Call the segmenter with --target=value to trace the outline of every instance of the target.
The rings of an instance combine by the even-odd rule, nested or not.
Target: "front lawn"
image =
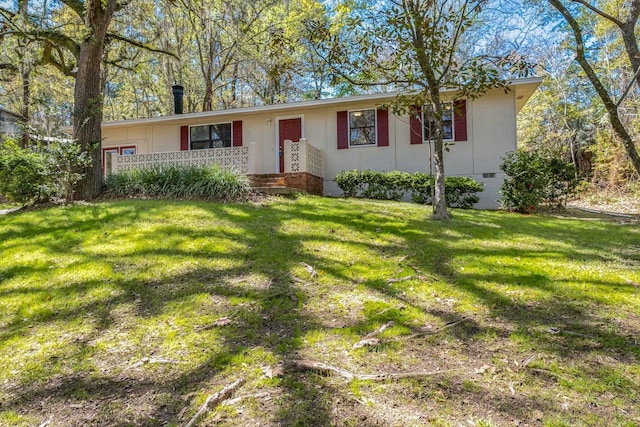
[[[429,222],[430,207],[403,203],[304,197],[296,199],[271,199],[261,203],[215,203],[176,201],[121,201],[13,212],[0,218],[0,426],[186,425],[209,396],[240,379],[246,380],[224,402],[204,415],[199,425],[401,426],[606,425],[636,426],[640,418],[640,224],[595,218],[562,218],[479,211],[454,211],[455,219],[449,223]],[[382,378],[346,378],[351,374],[358,376],[384,374]],[[333,373],[318,361],[342,371]]]

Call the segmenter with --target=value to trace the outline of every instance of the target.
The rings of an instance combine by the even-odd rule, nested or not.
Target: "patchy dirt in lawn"
[[[376,344],[359,349],[356,358],[350,356],[357,336],[344,330],[353,331],[364,318],[362,311],[353,316],[344,316],[329,310],[314,313],[324,333],[320,339],[284,356],[285,366],[280,370],[265,371],[269,364],[247,363],[236,376],[222,373],[213,365],[203,364],[186,376],[178,364],[149,362],[122,370],[117,359],[111,360],[114,369],[103,368],[107,375],[62,376],[45,384],[3,385],[2,407],[19,408],[31,425],[69,426],[184,425],[203,402],[202,395],[189,385],[191,381],[199,383],[197,390],[218,391],[242,375],[249,380],[201,425],[244,426],[311,425],[368,426],[463,425],[540,426],[546,413],[564,413],[580,425],[589,415],[601,419],[640,419],[636,395],[622,396],[616,392],[616,380],[612,378],[611,389],[585,395],[579,391],[560,388],[558,384],[580,380],[565,376],[568,371],[589,369],[595,377],[622,363],[634,363],[636,356],[614,348],[603,348],[603,339],[612,333],[621,333],[620,340],[637,340],[640,326],[637,315],[617,320],[616,332],[608,331],[612,319],[593,318],[588,325],[581,316],[564,316],[561,321],[542,311],[506,310],[497,318],[469,316],[464,318],[444,305],[435,303],[428,308],[441,318],[460,319],[450,328],[447,323],[410,326],[395,323],[380,335]],[[361,381],[319,369],[287,369],[287,358],[319,361],[357,375],[407,374],[406,378],[377,381]],[[277,343],[284,344],[290,340],[291,328],[265,315],[260,328],[264,334],[275,334]],[[519,348],[513,334],[518,330],[538,337],[539,343],[526,352]],[[256,351],[255,340],[238,340],[235,345],[245,353]],[[378,316],[381,324],[397,316],[392,309]],[[556,348],[556,355],[547,351],[541,356],[537,345]],[[625,380],[640,394],[640,389],[631,375]],[[312,291],[304,292],[304,298],[320,298]],[[290,293],[272,297],[291,299]],[[337,319],[342,327],[330,329]],[[125,350],[119,362],[126,362]]]

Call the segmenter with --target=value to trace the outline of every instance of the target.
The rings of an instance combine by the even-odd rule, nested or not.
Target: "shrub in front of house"
[[[501,169],[507,175],[501,188],[499,202],[504,209],[525,213],[533,211],[544,203],[554,206],[562,206],[574,192],[579,181],[576,177],[574,166],[559,159],[546,157],[538,152],[520,150],[516,152],[510,152],[504,157]]]
[[[359,197],[384,200],[401,200],[410,182],[411,174],[404,172],[397,171],[387,172],[382,172],[370,170],[353,170],[349,171],[342,171],[336,177],[337,184],[343,192],[345,197]]]
[[[91,161],[89,155],[76,144],[68,142],[53,142],[47,147],[32,147],[22,148],[15,140],[5,140],[0,147],[0,192],[10,201],[22,204],[30,204],[47,202],[53,200],[72,200],[74,185],[84,176],[78,170],[90,165]]]
[[[250,182],[247,176],[235,171],[221,168],[217,165],[202,167],[189,166],[187,167],[173,166],[155,167],[123,171],[108,175],[105,181],[107,195],[113,197],[168,198],[202,199],[209,200],[235,200],[246,196],[250,190]]]
[[[447,206],[457,208],[469,209],[481,199],[477,194],[484,190],[483,184],[469,177],[445,177],[445,198]],[[412,175],[411,190],[411,196],[413,201],[417,203],[430,204],[432,203],[433,186],[435,185],[435,177],[424,173],[416,173]]]
[[[432,191],[435,180],[433,176],[423,173],[410,173],[397,171],[385,172],[366,170],[341,171],[336,177],[336,182],[346,197],[360,197],[387,200],[400,200],[407,194],[411,194],[411,200],[417,203],[431,204],[432,198]],[[462,208],[472,208],[480,199],[477,193],[483,191],[483,185],[469,177],[446,177],[445,182],[445,198],[448,206]]]
[[[30,149],[23,149],[14,141],[5,139],[0,150],[0,192],[10,201],[22,204],[29,204],[47,201],[55,194],[55,189],[50,177],[49,165],[44,154]]]

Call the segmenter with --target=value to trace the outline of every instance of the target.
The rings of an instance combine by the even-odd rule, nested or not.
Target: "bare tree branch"
[[[585,0],[571,0],[572,2],[581,4],[602,17],[610,21],[620,27],[624,26],[624,22],[610,15],[599,9]]]
[[[176,59],[179,59],[177,55],[173,52],[164,49],[151,46],[143,42],[141,42],[113,33],[108,33],[106,36],[106,41],[110,42],[114,40],[120,41],[129,45],[152,52],[165,54],[170,56]]]

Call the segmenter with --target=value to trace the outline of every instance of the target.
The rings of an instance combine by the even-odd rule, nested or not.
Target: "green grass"
[[[123,201],[55,207],[0,215],[0,425],[38,425],[51,418],[54,425],[184,425],[210,395],[242,376],[248,381],[234,396],[249,396],[239,402],[213,410],[205,421],[222,425],[489,425],[637,425],[640,421],[640,226],[593,218],[563,218],[480,211],[455,211],[453,222],[430,222],[430,207],[402,203],[305,197],[269,200],[262,203],[214,203],[183,201]],[[302,357],[363,374],[441,370],[442,374],[381,382],[353,380],[288,369],[270,379],[264,369]],[[352,345],[390,320],[395,323],[378,336],[381,344],[358,349]],[[408,338],[418,330],[435,330],[464,316],[466,321],[435,334]],[[226,316],[231,323],[224,326],[214,323]],[[312,266],[318,276],[312,276],[302,263]],[[408,277],[412,279],[388,283],[387,279]]]

